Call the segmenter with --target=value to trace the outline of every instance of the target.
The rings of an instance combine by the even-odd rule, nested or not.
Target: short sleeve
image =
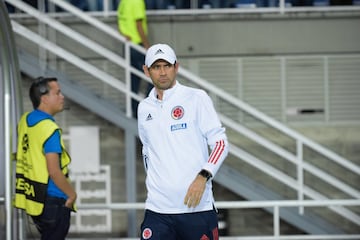
[[[44,146],[44,150],[45,154],[48,153],[61,153],[62,151],[60,140],[60,135],[59,130],[56,130],[45,143]]]

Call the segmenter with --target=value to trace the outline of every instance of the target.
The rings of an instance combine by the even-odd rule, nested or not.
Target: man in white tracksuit
[[[225,131],[220,122],[211,100],[205,91],[181,85],[176,79],[179,64],[172,48],[165,44],[157,44],[150,47],[146,53],[144,69],[145,74],[151,78],[154,86],[148,97],[139,103],[138,112],[138,126],[140,138],[143,145],[142,151],[144,163],[147,175],[146,179],[147,195],[144,220],[141,226],[141,239],[153,239],[218,240],[218,223],[212,190],[212,180],[228,153],[228,144]]]

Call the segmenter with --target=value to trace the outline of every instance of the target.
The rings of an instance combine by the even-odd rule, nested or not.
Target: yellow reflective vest
[[[27,121],[27,117],[29,113],[25,113],[21,118],[18,125],[18,142],[16,158],[16,187],[14,204],[16,208],[24,209],[26,213],[33,216],[37,216],[42,213],[47,192],[47,186],[49,177],[46,160],[44,152],[44,145],[48,138],[57,130],[59,130],[61,135],[61,130],[55,122],[49,119],[42,120],[33,126],[28,126]],[[63,174],[68,177],[68,166],[71,160],[65,148],[61,137],[61,146],[63,151],[61,155],[61,166]]]

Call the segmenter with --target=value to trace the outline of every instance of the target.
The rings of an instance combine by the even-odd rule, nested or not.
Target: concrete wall
[[[298,54],[335,54],[360,53],[360,11],[350,12],[317,12],[289,13],[282,15],[278,13],[255,13],[204,15],[181,15],[170,16],[148,15],[149,33],[150,43],[167,43],[173,46],[180,58],[232,56],[258,56]],[[104,42],[104,34],[93,27],[73,17],[59,17],[59,20],[68,26],[77,30],[108,48],[118,53],[122,53],[122,44],[115,39]],[[66,38],[59,34],[49,32],[49,36],[56,39],[58,43],[66,45],[71,50],[79,50]],[[99,19],[117,30],[117,20],[115,15]],[[23,24],[36,30],[38,22],[31,19],[17,20]],[[84,56],[93,57],[90,53],[82,52]]]
[[[149,31],[151,42],[167,42],[173,45],[179,55],[186,57],[196,56],[200,56],[263,55],[296,54],[337,53],[349,53],[360,52],[360,13],[335,14],[311,13],[305,14],[296,13],[283,15],[275,14],[257,14],[197,17],[198,16],[180,17],[149,17]]]
[[[190,15],[170,16],[148,15],[149,33],[150,43],[167,43],[173,46],[179,57],[189,58],[194,57],[247,56],[295,54],[331,54],[360,53],[360,11],[352,12],[317,12],[289,13],[282,15],[278,13],[229,14],[225,15]],[[103,34],[92,27],[74,18],[67,17],[58,19],[71,27],[72,27],[118,53],[122,53],[122,45],[114,39],[113,41],[102,42]],[[105,18],[98,18],[117,30],[117,20],[115,15]],[[36,26],[36,22],[29,20],[24,23],[28,26]],[[57,35],[59,42],[63,41],[62,35]]]

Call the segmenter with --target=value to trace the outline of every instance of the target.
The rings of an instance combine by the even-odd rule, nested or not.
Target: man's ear
[[[40,96],[40,105],[42,103],[46,104],[47,102],[47,94],[44,94]]]
[[[149,70],[149,68],[145,65],[143,65],[143,69],[144,73],[147,77],[150,77]]]

